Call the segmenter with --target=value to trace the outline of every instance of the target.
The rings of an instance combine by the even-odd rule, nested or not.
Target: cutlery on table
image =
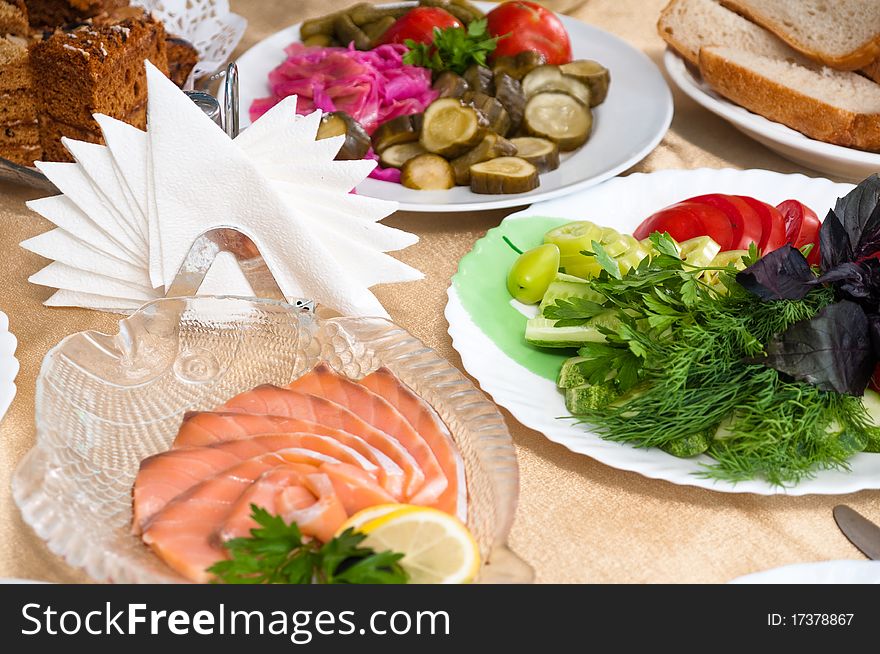
[[[880,527],[847,505],[836,505],[833,510],[833,515],[837,525],[850,542],[870,559],[875,560],[880,560]]]

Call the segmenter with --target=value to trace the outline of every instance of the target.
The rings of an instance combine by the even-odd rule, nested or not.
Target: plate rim
[[[738,128],[755,132],[774,143],[807,153],[817,154],[843,162],[862,165],[876,165],[880,170],[880,153],[875,153],[816,140],[781,123],[768,119],[703,88],[688,69],[685,60],[668,46],[663,55],[664,66],[669,76],[678,88],[696,103]]]
[[[816,583],[837,584],[841,583],[856,584],[860,583],[869,584],[880,584],[880,561],[856,559],[832,559],[834,560],[815,561],[792,563],[741,575],[730,580],[728,584],[812,584]],[[834,568],[837,567],[872,568],[877,574],[875,580],[862,582],[856,581],[841,582],[840,580],[829,580],[822,582],[818,582],[814,579],[784,580],[773,580],[774,576],[802,573],[812,573],[823,568]]]
[[[617,35],[571,16],[554,12],[564,23],[576,23],[601,33],[612,41],[619,47],[626,48],[641,57],[644,63],[651,67],[662,84],[663,92],[662,98],[652,98],[652,102],[658,105],[662,104],[662,115],[658,109],[659,123],[662,127],[636,151],[619,164],[597,175],[551,190],[531,196],[511,195],[498,196],[500,199],[481,202],[437,203],[413,203],[396,200],[398,204],[398,211],[417,213],[445,213],[495,210],[509,208],[525,207],[534,203],[558,198],[601,183],[617,176],[640,162],[655,150],[669,131],[674,115],[674,101],[671,89],[665,79],[659,66],[644,52]],[[236,58],[236,62],[240,62],[265,42],[275,38],[286,32],[298,29],[302,21],[288,26],[273,33],[254,44]],[[217,95],[219,103],[224,103],[224,90],[222,84]],[[405,2],[388,2],[381,5],[392,6],[410,4]],[[477,2],[478,6],[482,5],[485,10],[495,3]]]
[[[725,493],[770,496],[844,495],[864,490],[880,488],[880,477],[874,485],[865,485],[864,479],[849,474],[832,488],[806,483],[783,487],[773,486],[761,480],[752,480],[738,484],[700,477],[680,472],[670,475],[662,464],[654,465],[647,470],[642,469],[643,463],[636,460],[617,457],[607,460],[605,456],[597,456],[596,441],[587,440],[587,447],[578,448],[570,439],[550,435],[544,431],[544,426],[530,419],[530,411],[510,400],[504,387],[487,374],[494,360],[485,355],[488,348],[525,374],[542,379],[504,353],[474,322],[461,301],[455,287],[456,271],[447,290],[447,302],[444,312],[453,348],[459,355],[464,369],[477,381],[479,385],[498,405],[503,407],[523,426],[537,432],[550,441],[563,446],[573,453],[588,457],[610,467],[637,473],[646,478],[662,480],[672,484]],[[800,178],[805,182],[820,180],[834,185],[853,186],[848,183],[835,182],[821,177],[812,177],[799,173],[786,173],[757,169],[740,170],[729,168],[699,168],[690,170],[668,169],[646,173],[637,173],[616,179],[624,180],[630,177],[660,176],[675,177],[709,174],[726,175],[769,175],[782,178]],[[510,215],[502,221],[527,219],[531,215],[542,215],[539,202],[531,207]],[[462,343],[471,338],[475,333],[482,337],[480,356],[475,353],[476,348],[462,347]],[[587,439],[599,439],[598,443],[630,448],[634,446],[606,441],[586,431]],[[471,255],[481,238],[464,256]],[[825,471],[818,471],[818,477]]]

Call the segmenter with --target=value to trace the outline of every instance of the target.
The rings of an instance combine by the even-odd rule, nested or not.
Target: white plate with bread
[[[673,82],[694,101],[723,118],[744,133],[787,158],[806,167],[846,179],[858,180],[880,170],[880,84],[872,78],[880,79],[880,1],[861,0],[672,0],[659,18],[658,31],[670,47],[663,61]]]

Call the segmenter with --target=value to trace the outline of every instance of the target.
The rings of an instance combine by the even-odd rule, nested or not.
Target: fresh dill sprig
[[[848,457],[866,446],[869,424],[859,398],[822,391],[811,385],[784,379],[778,371],[760,365],[766,343],[793,324],[810,318],[834,300],[832,290],[819,287],[800,301],[764,302],[735,283],[736,268],[698,268],[681,261],[667,236],[656,234],[651,237],[658,255],[646,259],[624,275],[614,276],[604,271],[589,284],[605,301],[584,303],[560,301],[545,309],[545,317],[562,319],[565,324],[581,324],[602,312],[614,311],[617,327],[599,327],[607,342],[584,346],[578,354],[586,359],[577,365],[590,384],[613,381],[623,396],[610,406],[589,410],[575,417],[609,440],[665,449],[701,433],[711,434],[707,453],[716,460],[703,473],[708,477],[736,482],[759,477],[779,486],[799,481],[821,469],[846,467]],[[720,285],[706,284],[703,274],[711,271]]]

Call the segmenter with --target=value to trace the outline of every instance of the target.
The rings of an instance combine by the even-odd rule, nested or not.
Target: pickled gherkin
[[[472,107],[463,105],[459,100],[452,98],[445,98],[434,101],[426,110],[419,140],[423,147],[429,152],[449,157],[459,156],[475,146],[482,140],[486,129],[481,125],[477,111]]]
[[[590,107],[596,107],[606,99],[610,83],[610,72],[604,65],[592,60],[578,60],[559,66],[563,75],[571,77],[587,85],[590,91]]]
[[[517,149],[512,143],[495,133],[488,133],[476,147],[464,154],[452,160],[451,163],[455,176],[456,185],[468,185],[471,179],[470,170],[472,165],[500,157],[513,155],[517,154]]]
[[[372,142],[374,150],[380,154],[387,148],[393,145],[419,140],[419,131],[414,122],[413,115],[404,115],[387,121],[378,127],[372,137]]]
[[[511,143],[516,147],[518,156],[535,165],[540,173],[551,171],[557,169],[560,163],[559,150],[555,143],[546,139],[535,137],[520,137],[511,140]]]
[[[436,154],[426,153],[410,159],[404,163],[401,169],[401,184],[406,187],[417,190],[445,190],[451,188],[455,185],[454,175],[451,166],[447,160]]]
[[[509,156],[497,158],[470,166],[470,187],[473,192],[483,194],[511,194],[528,192],[539,186],[538,170],[533,165],[517,157]]]
[[[556,92],[544,92],[533,96],[527,102],[524,114],[524,126],[529,134],[556,142],[561,151],[571,151],[581,146],[588,140],[592,125],[592,116],[589,109],[566,93]]]

